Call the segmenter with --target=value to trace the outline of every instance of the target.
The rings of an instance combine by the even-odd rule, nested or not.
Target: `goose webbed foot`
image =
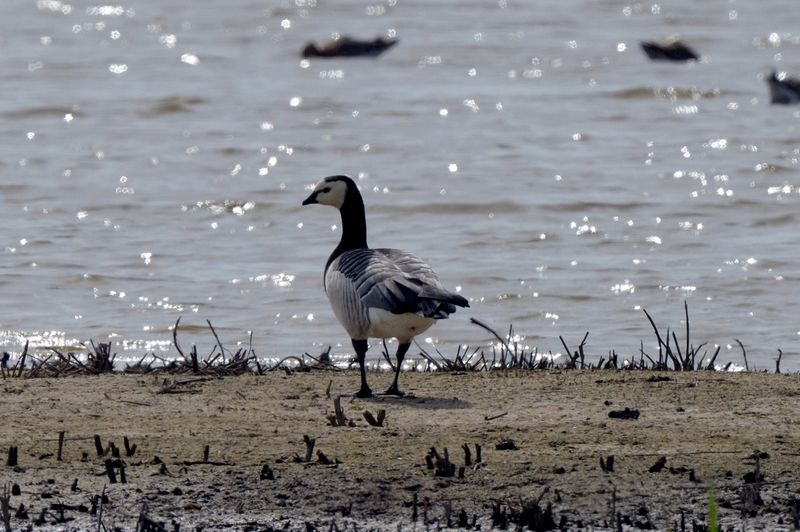
[[[405,395],[405,392],[400,391],[397,385],[393,385],[383,392],[383,395],[391,395],[401,397]]]
[[[362,387],[359,391],[355,393],[355,396],[359,398],[369,398],[373,397],[373,393],[371,389],[367,386],[362,386]]]

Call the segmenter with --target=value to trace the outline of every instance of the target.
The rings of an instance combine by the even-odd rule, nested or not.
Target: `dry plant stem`
[[[219,347],[223,362],[224,364],[225,360],[225,353],[224,348],[214,328],[209,319],[205,320],[207,321],[208,325],[212,332],[217,342],[218,347]]]
[[[28,352],[29,343],[27,339],[26,341],[23,352],[21,356],[20,360],[17,365],[18,368],[16,372],[16,378],[21,376],[25,366],[25,362]]]
[[[7,464],[5,464],[9,467],[14,467],[18,465],[18,446],[10,446],[8,451]]]
[[[685,299],[684,303],[685,315],[686,337],[686,346],[685,351],[687,354],[687,358],[690,351],[690,329],[688,307],[688,303]],[[694,359],[692,362],[692,370],[694,367]]]
[[[336,426],[346,426],[347,422],[347,419],[341,406],[341,396],[337,396],[334,400],[334,408],[335,412]]]
[[[306,446],[305,462],[310,462],[313,454],[313,450],[315,445],[315,439],[311,438],[307,435],[303,435],[303,440]]]
[[[734,339],[740,347],[742,351],[744,360],[745,366],[746,371],[749,371],[749,367],[747,359],[746,351],[741,341],[737,339]]]
[[[106,486],[104,486],[99,500],[99,505],[97,522],[97,526],[96,530],[99,532],[106,530],[106,528],[102,521],[103,509],[103,501],[105,497],[105,492]]]
[[[62,461],[62,453],[65,436],[65,431],[60,431],[59,433],[58,446],[57,457],[57,461]]]
[[[782,356],[782,350],[778,348],[778,357],[776,361],[776,368],[775,372],[776,374],[780,374],[781,373],[780,368],[780,364]]]
[[[177,338],[177,334],[179,325],[182,317],[178,317],[175,324],[173,328],[173,344],[175,345],[176,349],[182,358],[186,359],[185,355],[179,345]]]
[[[0,495],[0,514],[2,517],[5,532],[12,532],[11,524],[10,520],[11,516],[10,511],[10,500],[11,494],[9,488],[6,483],[3,487],[3,492],[1,497]]]
[[[507,342],[493,329],[488,325],[477,319],[471,316],[470,322],[482,328],[492,334],[503,346],[507,353],[511,351],[511,350]]]
[[[717,357],[720,351],[721,347],[722,346],[717,346],[717,347],[714,354],[710,360],[706,368],[707,370],[711,370],[711,371],[715,370],[715,368],[714,364]]]

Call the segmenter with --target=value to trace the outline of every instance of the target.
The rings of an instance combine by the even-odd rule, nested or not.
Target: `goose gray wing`
[[[445,289],[432,269],[418,257],[403,251],[391,249],[359,249],[344,252],[331,267],[350,281],[356,293],[357,298],[365,307],[382,309],[395,314],[414,313],[427,317],[442,318],[455,311],[455,306],[468,306],[467,300],[460,296]]]

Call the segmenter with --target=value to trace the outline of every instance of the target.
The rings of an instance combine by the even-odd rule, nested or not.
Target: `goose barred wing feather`
[[[339,273],[351,281],[359,300],[365,307],[385,310],[395,314],[413,313],[432,318],[445,318],[455,310],[455,306],[468,306],[467,300],[460,296],[444,289],[437,276],[429,266],[417,257],[409,253],[392,249],[359,249],[346,252],[339,257],[335,267]]]

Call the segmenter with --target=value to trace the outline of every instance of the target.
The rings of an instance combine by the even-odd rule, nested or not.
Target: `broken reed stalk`
[[[511,350],[507,342],[493,329],[488,325],[481,321],[471,316],[470,322],[482,328],[494,336],[500,343],[504,348],[506,352],[510,352]]]
[[[96,452],[98,457],[104,456],[105,452],[105,451],[102,445],[101,439],[99,435],[94,435],[94,443]]]
[[[18,446],[10,446],[8,450],[7,463],[5,464],[9,467],[14,467],[18,465]]]
[[[29,341],[27,339],[18,365],[18,369],[15,377],[21,377],[23,371],[25,366],[25,360],[28,354]]]
[[[11,495],[8,484],[4,484],[3,489],[2,495],[0,495],[0,515],[2,518],[5,532],[12,532],[11,523],[10,499]]]
[[[776,374],[780,374],[781,373],[780,366],[782,355],[782,350],[778,348],[778,357],[776,361],[776,368],[775,372]]]
[[[385,418],[386,412],[384,409],[380,409],[377,414],[377,419],[370,411],[366,410],[363,412],[363,416],[368,423],[372,426],[383,427],[383,422]]]
[[[744,360],[745,366],[746,371],[749,371],[749,367],[747,358],[746,351],[741,341],[737,339],[734,339],[740,347],[742,351]]]
[[[219,347],[222,358],[223,364],[225,361],[225,353],[224,348],[213,326],[210,321],[211,320],[206,320],[208,324],[208,325],[212,332],[217,342],[218,347]]]
[[[123,436],[123,442],[126,453],[126,457],[132,457],[135,453],[137,448],[136,444],[131,445],[127,436]]]
[[[339,426],[343,426],[347,424],[347,419],[341,406],[341,397],[337,396],[334,401],[334,404],[336,419]]]
[[[468,467],[472,465],[471,454],[471,452],[468,444],[464,443],[462,446],[463,451],[464,449],[465,459],[465,466],[467,466]]]
[[[311,438],[307,435],[303,435],[303,440],[306,446],[305,462],[310,462],[313,455],[313,451],[315,444],[315,439]]]
[[[58,442],[57,461],[62,461],[62,453],[64,442],[65,435],[65,431],[60,431],[59,434],[58,438]]]
[[[176,348],[178,352],[184,359],[186,358],[178,342],[177,337],[177,333],[178,329],[182,316],[179,316],[176,321],[175,325],[173,327],[173,343]]]
[[[390,367],[392,371],[395,371],[395,367],[391,359],[386,342],[386,339],[382,339],[382,343],[383,349],[382,354]]]
[[[686,339],[685,350],[688,358],[690,351],[690,329],[688,307],[688,303],[685,299],[684,304],[685,313],[685,317]],[[694,369],[694,356],[692,356],[692,369]]]
[[[117,479],[112,459],[107,458],[104,463],[106,472],[106,476],[107,475],[111,484],[117,484]]]
[[[106,528],[102,521],[105,496],[105,491],[106,487],[104,484],[99,500],[99,504],[97,522],[97,532],[100,532],[106,530]]]

